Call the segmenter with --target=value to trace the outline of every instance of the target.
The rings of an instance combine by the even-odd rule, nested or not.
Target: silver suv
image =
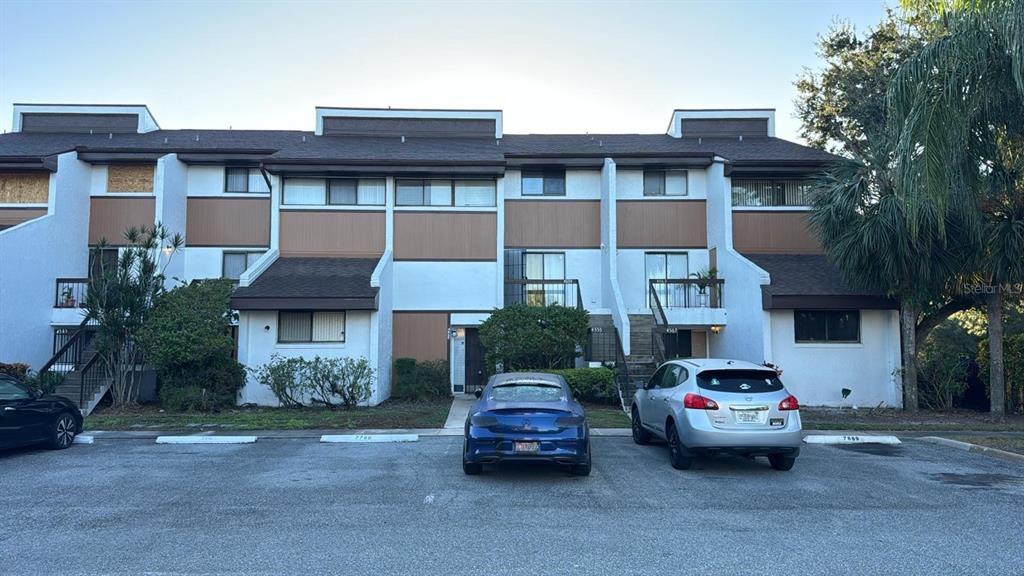
[[[802,437],[798,400],[785,389],[775,370],[745,361],[716,359],[687,359],[665,362],[635,395],[631,410],[633,439],[638,444],[648,444],[653,436],[667,441],[670,449],[670,460],[673,467],[682,470],[690,468],[694,454],[730,453],[751,456],[767,456],[774,470],[791,470],[799,453]]]

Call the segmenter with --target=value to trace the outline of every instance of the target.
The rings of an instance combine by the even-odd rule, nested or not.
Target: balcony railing
[[[649,281],[649,290],[648,299],[649,307],[654,310],[677,308],[723,308],[724,279],[713,278],[711,279],[653,279]]]
[[[57,278],[56,283],[54,308],[78,308],[82,307],[88,291],[88,286],[89,280],[86,278]]]
[[[525,304],[531,306],[545,306],[558,305],[568,307],[583,308],[583,301],[578,280],[574,279],[561,279],[543,280],[525,279],[521,280],[507,279],[505,283],[505,304]]]

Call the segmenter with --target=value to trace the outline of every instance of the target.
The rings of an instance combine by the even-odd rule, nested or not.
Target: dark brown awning
[[[376,310],[378,289],[370,286],[370,278],[379,260],[364,258],[286,258],[278,259],[249,286],[237,288],[231,298],[232,308],[240,310]]]

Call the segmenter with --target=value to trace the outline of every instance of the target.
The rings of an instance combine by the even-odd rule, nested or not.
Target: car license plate
[[[757,424],[761,423],[761,419],[762,411],[751,411],[739,411],[735,412],[737,422],[744,424]]]
[[[539,451],[539,442],[514,442],[514,451],[517,453],[535,453]]]

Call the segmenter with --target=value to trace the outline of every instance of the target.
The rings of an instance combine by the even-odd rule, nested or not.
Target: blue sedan
[[[585,476],[590,474],[591,460],[589,429],[583,407],[573,398],[571,390],[561,376],[541,373],[508,373],[493,376],[482,391],[477,391],[478,400],[471,409],[466,421],[463,460],[463,471],[470,475],[481,473],[485,464],[507,461],[547,461],[570,465],[572,474]]]

